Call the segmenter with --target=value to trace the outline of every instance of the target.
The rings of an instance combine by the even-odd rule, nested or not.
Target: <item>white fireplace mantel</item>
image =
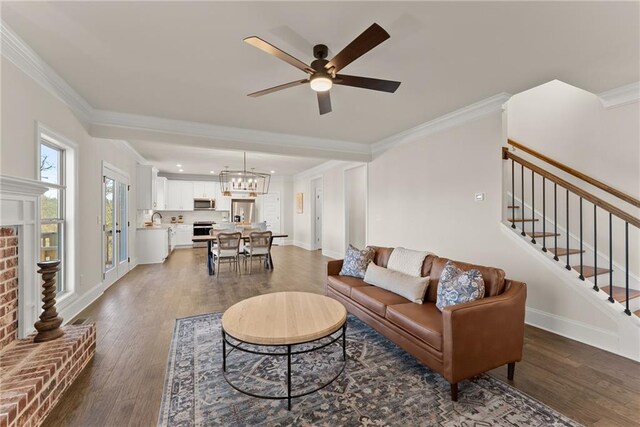
[[[40,315],[40,281],[37,271],[37,266],[39,246],[38,241],[38,233],[40,197],[49,188],[41,182],[34,180],[0,175],[0,227],[18,227],[18,338],[23,338],[34,330],[34,324]]]

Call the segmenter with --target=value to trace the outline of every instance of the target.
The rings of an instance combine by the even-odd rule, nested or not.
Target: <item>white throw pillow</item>
[[[429,282],[430,277],[414,277],[403,273],[378,266],[370,262],[365,274],[364,281],[370,284],[389,291],[406,298],[415,303],[422,304]]]
[[[416,277],[421,277],[422,268],[425,258],[429,253],[427,252],[411,250],[406,248],[398,247],[393,250],[387,264],[387,268],[393,270]]]

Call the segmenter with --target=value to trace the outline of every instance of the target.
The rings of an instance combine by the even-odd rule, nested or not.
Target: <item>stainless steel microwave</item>
[[[215,200],[213,199],[199,198],[195,198],[194,201],[194,210],[215,210]]]

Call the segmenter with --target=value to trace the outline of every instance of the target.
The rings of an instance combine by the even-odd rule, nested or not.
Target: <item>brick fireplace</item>
[[[18,312],[18,227],[2,227],[0,230],[0,351],[17,338]]]

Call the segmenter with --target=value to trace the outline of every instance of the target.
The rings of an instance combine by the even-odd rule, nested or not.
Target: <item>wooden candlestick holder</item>
[[[41,268],[37,271],[42,275],[43,283],[42,299],[43,303],[42,307],[43,311],[40,316],[40,320],[34,324],[35,328],[38,332],[34,338],[34,342],[44,342],[53,340],[63,335],[64,331],[60,327],[64,319],[59,317],[55,306],[56,302],[56,274],[59,270],[60,260],[53,260],[51,261],[43,261],[36,264]]]

